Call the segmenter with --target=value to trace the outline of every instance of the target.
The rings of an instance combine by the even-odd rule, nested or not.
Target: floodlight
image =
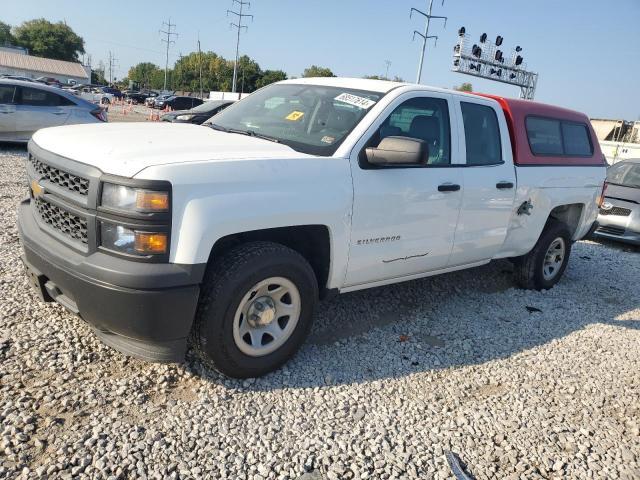
[[[473,55],[478,58],[480,58],[482,55],[482,49],[476,44],[474,44],[472,48],[472,55]]]
[[[516,46],[515,51],[517,52],[521,52],[522,50],[523,49],[519,46]]]
[[[460,45],[458,44],[457,43],[454,47],[454,52],[457,53],[460,51]]]
[[[500,62],[502,60],[503,56],[503,52],[501,50],[497,50],[494,57],[495,60]]]
[[[509,76],[510,79],[514,79],[516,76],[516,74],[515,73],[511,73]]]
[[[495,44],[496,46],[500,46],[501,45],[503,41],[503,37],[499,35],[496,38]]]
[[[522,64],[523,62],[523,57],[519,55],[518,55],[515,60],[515,65],[518,66]]]
[[[465,35],[466,30],[464,26],[462,26],[458,31],[458,35],[461,36],[461,37]]]
[[[480,41],[481,43],[485,43],[487,38],[487,34],[485,33],[483,33],[480,37]]]

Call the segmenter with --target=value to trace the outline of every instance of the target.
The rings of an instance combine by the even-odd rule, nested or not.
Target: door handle
[[[514,186],[515,185],[511,182],[505,181],[501,181],[496,184],[496,188],[499,189],[512,189]]]
[[[450,192],[459,191],[461,187],[458,184],[446,183],[438,186],[438,191],[443,192]]]

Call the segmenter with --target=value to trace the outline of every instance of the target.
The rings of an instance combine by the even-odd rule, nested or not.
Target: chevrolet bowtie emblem
[[[37,180],[32,180],[31,183],[31,187],[32,193],[34,198],[37,198],[43,195],[44,191],[43,187],[39,184]]]

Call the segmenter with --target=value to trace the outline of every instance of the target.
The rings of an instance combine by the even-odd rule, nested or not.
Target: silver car
[[[23,81],[0,79],[0,141],[15,142],[28,142],[34,132],[42,128],[64,125],[103,122],[107,121],[106,112],[101,108],[66,91],[41,84]]]
[[[598,225],[594,233],[595,236],[602,237],[634,244],[640,246],[640,159],[633,159],[619,162],[608,168],[607,173],[605,196],[597,221]]]

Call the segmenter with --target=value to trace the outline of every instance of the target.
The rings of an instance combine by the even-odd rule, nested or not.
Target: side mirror
[[[427,164],[429,156],[428,145],[425,141],[414,138],[398,136],[391,136],[383,138],[377,148],[371,147],[366,148],[365,153],[368,162],[373,165],[423,165]]]

